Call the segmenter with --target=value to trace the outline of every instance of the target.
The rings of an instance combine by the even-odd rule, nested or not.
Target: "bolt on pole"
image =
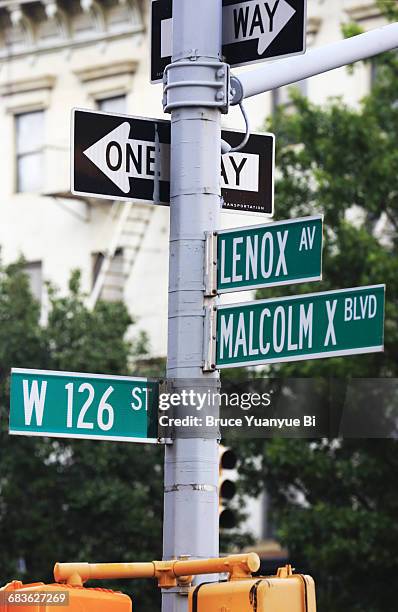
[[[219,372],[203,372],[204,321],[206,301],[204,287],[205,235],[219,228],[220,203],[221,147],[221,110],[226,67],[220,62],[222,0],[173,0],[173,61],[166,71],[164,103],[165,110],[171,112],[171,178],[167,378],[175,393],[187,387],[199,392],[219,390]],[[163,555],[164,560],[186,556],[197,558],[218,557],[218,433],[212,430],[191,431],[178,438],[165,448],[164,518]],[[162,612],[187,611],[187,598],[179,595],[179,587],[163,592]],[[213,405],[207,408],[217,417],[219,406]],[[178,416],[184,413],[183,407]]]

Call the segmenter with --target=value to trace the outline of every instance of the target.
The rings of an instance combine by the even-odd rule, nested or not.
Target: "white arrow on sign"
[[[284,0],[258,1],[249,0],[249,1],[233,5],[223,7],[223,45],[258,39],[258,54],[262,55],[295,14],[295,9]]]
[[[295,14],[296,10],[285,0],[272,0],[266,1],[252,0],[246,2],[224,6],[222,19],[223,23],[222,44],[225,45],[258,39],[258,54],[261,56],[271,44]],[[172,56],[172,18],[161,21],[161,58]]]
[[[83,153],[124,193],[129,193],[130,189],[129,177],[133,178],[154,180],[156,176],[163,181],[170,181],[170,145],[160,143],[156,137],[156,127],[155,131],[155,142],[139,140],[130,138],[130,126],[128,122],[124,122],[88,148]],[[221,188],[249,191],[258,191],[259,183],[259,156],[255,154],[236,152],[222,156],[221,167]]]
[[[129,177],[154,180],[156,176],[163,181],[170,181],[170,146],[159,142],[155,125],[155,142],[139,140],[130,138],[130,126],[128,122],[124,122],[114,130],[92,145],[83,152],[119,189],[125,193],[129,193],[130,189]]]

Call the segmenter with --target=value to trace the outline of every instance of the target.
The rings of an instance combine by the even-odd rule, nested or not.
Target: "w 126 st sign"
[[[108,199],[143,201],[163,205],[170,205],[170,148],[171,130],[169,121],[134,117],[75,109],[72,116],[72,163],[71,190],[73,194]],[[221,191],[224,209],[261,213],[272,217],[274,200],[274,173],[275,139],[273,134],[251,134],[248,143],[241,151],[223,155],[221,162]],[[234,147],[242,141],[244,135],[240,131],[222,130],[222,138]]]
[[[159,383],[142,378],[37,370],[13,368],[11,374],[11,400],[9,426],[9,433],[16,435],[75,438],[135,442],[157,442],[157,419]]]
[[[226,62],[233,66],[241,66],[275,58],[304,53],[306,48],[306,0],[223,0],[222,21],[222,51]],[[173,26],[172,0],[153,0],[151,23],[152,27],[151,38],[151,83],[161,82],[165,67],[171,63]]]
[[[293,361],[308,359],[369,353],[383,351],[385,285],[365,287],[271,299],[233,305],[219,306],[217,312],[217,329],[216,366],[221,368]]]

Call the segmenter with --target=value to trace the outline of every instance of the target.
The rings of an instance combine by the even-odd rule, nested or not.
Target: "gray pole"
[[[220,200],[221,145],[220,108],[210,100],[220,100],[221,94],[212,80],[223,78],[220,69],[222,0],[173,0],[173,64],[168,73],[168,82],[174,84],[165,96],[165,108],[171,111],[171,207],[167,378],[174,381],[174,390],[187,387],[184,381],[191,380],[198,391],[218,390],[219,378],[218,372],[203,372],[205,232],[219,230]],[[201,558],[218,556],[218,449],[216,433],[192,432],[190,438],[178,438],[165,448],[165,473],[163,559],[177,558],[182,555]],[[187,597],[178,593],[179,588],[163,592],[162,612],[187,611]],[[216,60],[218,71],[218,77],[213,66]]]

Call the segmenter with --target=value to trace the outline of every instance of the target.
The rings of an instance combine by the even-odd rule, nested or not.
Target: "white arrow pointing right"
[[[249,0],[246,2],[223,7],[223,45],[251,40],[258,39],[258,54],[261,56],[271,44],[295,14],[296,12],[286,0],[270,0],[266,2],[261,0]]]
[[[295,14],[296,10],[285,0],[248,0],[248,1],[223,7],[223,23],[222,44],[224,45],[258,39],[258,56],[262,55],[280,33]],[[161,20],[161,58],[172,56],[173,19]]]

